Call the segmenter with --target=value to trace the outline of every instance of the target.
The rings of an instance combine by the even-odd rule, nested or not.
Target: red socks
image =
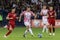
[[[11,35],[12,30],[9,30],[6,35],[7,37],[10,33]]]

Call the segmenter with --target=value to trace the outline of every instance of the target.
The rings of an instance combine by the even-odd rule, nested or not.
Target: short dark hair
[[[28,6],[24,9],[27,10],[27,8],[30,8],[30,6]]]

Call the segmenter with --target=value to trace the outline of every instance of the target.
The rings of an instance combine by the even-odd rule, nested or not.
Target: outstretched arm
[[[20,23],[21,19],[22,15],[24,15],[24,12],[23,11],[20,15],[19,20]]]
[[[37,16],[35,13],[31,12],[35,19]]]
[[[9,18],[10,14],[9,12],[6,18],[8,20],[12,19],[14,18]]]
[[[41,10],[40,14],[42,17],[43,13],[42,10]]]
[[[19,21],[20,23],[21,20],[21,16],[20,14]]]

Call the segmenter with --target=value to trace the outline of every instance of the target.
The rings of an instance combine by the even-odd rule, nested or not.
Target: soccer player
[[[43,7],[40,14],[42,16],[42,20],[43,28],[42,32],[44,33],[46,31],[47,34],[48,32],[48,27],[47,29],[48,24],[48,20],[47,13],[48,15],[48,10],[46,5],[43,5]]]
[[[50,6],[49,9],[48,16],[48,20],[50,27],[49,26],[50,35],[52,35],[52,31],[54,36],[55,34],[55,21],[56,13],[54,9],[53,10],[53,6]]]
[[[13,8],[12,7],[12,11],[9,13],[8,14],[6,18],[8,21],[9,19],[8,25],[6,25],[8,30],[8,31],[4,36],[6,39],[7,37],[7,36],[11,34],[11,33],[15,27],[15,25],[16,15],[15,10],[17,9]]]
[[[24,16],[24,25],[26,26],[26,30],[23,36],[25,37],[27,32],[30,32],[33,37],[34,35],[31,28],[31,18],[32,14],[34,17],[35,15],[31,10],[29,6],[27,8],[26,6],[26,11],[23,11],[20,15],[20,17],[19,22],[21,20],[21,16],[25,15]]]

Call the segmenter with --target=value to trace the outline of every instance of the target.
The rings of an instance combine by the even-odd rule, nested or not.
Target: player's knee
[[[12,31],[14,29],[12,28],[8,29]]]

